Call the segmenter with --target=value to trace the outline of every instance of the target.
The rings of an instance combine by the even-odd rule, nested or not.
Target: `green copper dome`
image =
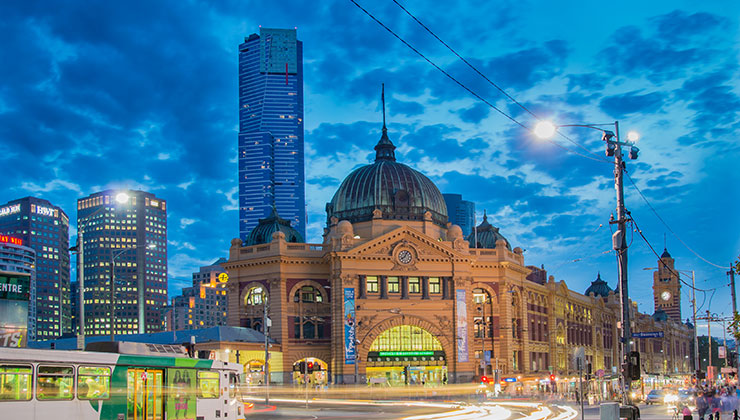
[[[600,278],[600,273],[599,273],[596,280],[592,282],[590,286],[587,289],[584,294],[588,296],[593,293],[595,295],[604,298],[608,297],[609,293],[613,291],[608,285],[607,283]]]
[[[506,244],[506,248],[510,251],[512,250],[510,243],[503,235],[499,233],[499,229],[491,225],[487,220],[487,215],[484,210],[483,220],[481,224],[474,228],[470,235],[466,238],[471,248],[495,249],[497,240],[504,240]]]
[[[280,218],[274,206],[271,215],[264,219],[260,219],[257,226],[251,231],[245,241],[244,246],[249,246],[268,243],[272,241],[272,234],[279,231],[285,234],[285,240],[288,242],[304,242],[300,233],[290,225],[290,221]]]
[[[434,183],[423,174],[401,163],[396,162],[394,151],[395,147],[388,137],[386,127],[384,122],[380,142],[375,146],[376,158],[373,164],[363,166],[350,173],[342,183],[330,202],[326,206],[328,221],[333,217],[354,223],[373,219],[373,211],[380,210],[382,219],[399,220],[424,220],[424,214],[428,211],[431,215],[431,220],[439,226],[446,226],[448,219],[446,204],[442,195]]]

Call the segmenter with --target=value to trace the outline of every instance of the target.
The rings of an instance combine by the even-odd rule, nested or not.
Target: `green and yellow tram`
[[[238,376],[241,372],[241,365],[219,361],[188,358],[181,347],[134,343],[115,343],[116,352],[69,351],[8,348],[0,348],[0,410],[2,418],[15,419],[146,420],[223,420],[243,418],[243,407],[237,394]]]

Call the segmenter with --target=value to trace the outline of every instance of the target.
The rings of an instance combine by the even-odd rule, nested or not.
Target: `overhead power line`
[[[354,0],[349,0],[358,8],[392,35],[436,69],[476,98],[484,103],[517,125],[530,132],[534,131],[481,96],[463,83],[458,80],[448,72],[443,69],[405,40]],[[603,163],[608,163],[607,161],[589,156],[570,149],[550,139],[546,139],[552,144],[570,153],[595,161]]]
[[[443,40],[427,26],[422,22],[413,14],[396,0],[391,0],[416,22],[443,45],[451,52],[476,73],[499,91],[516,105],[536,119],[540,121],[543,120],[523,104],[517,100],[497,84],[484,74],[480,70],[461,55],[447,43]],[[591,154],[600,158],[599,160],[606,160],[572,139],[558,130],[558,134],[573,144]]]
[[[638,193],[650,209],[655,215],[675,238],[682,244],[691,252],[699,258],[705,262],[715,267],[722,269],[726,269],[728,267],[718,265],[710,261],[703,257],[695,251],[678,236],[658,213],[645,196],[639,188],[626,170],[625,169],[625,174],[634,188]]]

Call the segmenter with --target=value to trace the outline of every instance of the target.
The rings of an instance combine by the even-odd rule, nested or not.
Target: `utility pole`
[[[692,269],[692,299],[693,313],[694,335],[694,370],[697,374],[700,370],[699,355],[698,344],[698,340],[697,327],[698,329],[696,314],[697,316],[696,301],[695,274],[695,273]]]
[[[264,307],[263,316],[264,346],[265,346],[264,376],[265,386],[265,404],[268,405],[269,403],[269,387],[270,383],[269,360],[269,328],[268,324],[271,323],[268,316],[268,311],[267,292],[265,291],[262,295],[263,309]]]
[[[734,268],[731,263],[730,269],[727,273],[730,277],[730,282],[732,302],[733,313],[732,314],[732,321],[735,321],[737,314],[737,308],[736,295],[734,274],[735,274]],[[736,343],[736,350],[734,358],[735,358],[733,365],[737,368],[738,364],[737,363],[737,353],[739,353],[737,350],[737,341]],[[736,339],[738,332],[736,326],[733,329],[733,337]],[[735,325],[734,323],[731,325]]]
[[[616,134],[609,131],[604,131],[602,139],[607,143],[607,155],[614,154],[614,174],[617,203],[616,211],[617,215],[616,220],[611,220],[609,224],[617,224],[617,231],[612,235],[613,247],[617,253],[618,261],[619,286],[621,302],[622,355],[623,367],[622,371],[623,379],[622,401],[624,405],[630,403],[631,380],[627,366],[629,353],[631,349],[631,327],[628,286],[627,261],[626,223],[628,218],[624,203],[623,174],[624,166],[621,146],[629,144],[620,142],[618,122],[614,122]],[[637,153],[634,147],[630,154],[630,158],[637,158]]]
[[[712,366],[712,347],[711,324],[711,317],[710,312],[708,309],[706,312],[707,316],[708,328],[708,360],[707,371],[709,374],[709,367]],[[709,381],[712,382],[710,375],[707,375]]]

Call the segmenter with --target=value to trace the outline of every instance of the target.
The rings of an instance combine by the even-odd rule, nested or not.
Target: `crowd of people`
[[[734,387],[711,387],[707,388],[698,388],[695,401],[696,411],[700,420],[720,420],[720,415],[726,420],[739,420],[738,413],[738,390]],[[684,420],[688,420],[692,418],[692,412],[687,406],[680,407]]]

